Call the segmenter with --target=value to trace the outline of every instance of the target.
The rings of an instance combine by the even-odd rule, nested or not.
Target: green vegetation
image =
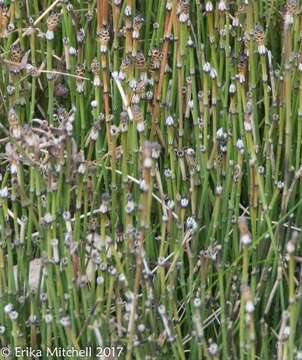
[[[61,358],[47,355],[45,350],[57,347],[78,349],[103,347],[122,348],[121,359],[196,359],[285,360],[302,359],[302,263],[300,230],[302,225],[302,33],[301,0],[280,1],[120,0],[0,0],[0,347],[42,349],[42,358]]]

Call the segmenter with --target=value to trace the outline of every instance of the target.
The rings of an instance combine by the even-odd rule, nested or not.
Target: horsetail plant
[[[0,0],[0,346],[17,358],[16,348],[41,350],[43,360],[49,349],[74,350],[72,358],[78,358],[79,352],[87,347],[91,351],[85,358],[160,359],[291,359],[302,359],[301,282],[302,170],[301,151],[302,83],[301,2],[297,0],[270,1],[106,0],[40,0],[26,1]]]

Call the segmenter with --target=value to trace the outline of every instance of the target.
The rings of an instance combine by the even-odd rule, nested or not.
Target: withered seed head
[[[245,79],[247,67],[247,57],[245,53],[242,53],[239,55],[238,62],[239,80],[241,84],[242,83],[245,82]]]
[[[297,3],[296,0],[288,0],[287,4],[285,5],[284,12],[284,21],[285,29],[288,29],[294,22],[294,15],[296,12]]]
[[[78,77],[79,76],[83,77],[85,73],[85,65],[83,64],[79,64],[76,66],[75,73]]]
[[[257,43],[262,45],[263,43],[264,45],[264,32],[262,26],[258,24],[258,25],[255,26],[254,34],[254,38]]]
[[[75,74],[78,76],[83,77],[85,73],[85,65],[83,64],[78,64],[75,70]],[[76,80],[76,84],[77,92],[79,93],[83,93],[84,91],[84,80],[82,79],[78,79]]]
[[[6,38],[8,35],[7,27],[9,20],[8,13],[7,15],[7,10],[5,7],[4,9],[2,4],[1,6],[0,23],[0,38]]]
[[[261,55],[265,55],[266,51],[266,49],[264,43],[265,37],[263,29],[261,25],[256,25],[254,32],[254,38],[256,42],[258,45],[258,53]]]
[[[239,56],[238,60],[238,64],[239,72],[245,73],[247,66],[247,57],[245,53],[241,53]]]
[[[121,133],[126,133],[128,130],[128,123],[127,114],[126,112],[126,116],[122,116],[122,115],[121,113],[120,122],[120,129]]]
[[[135,91],[138,94],[142,94],[145,90],[146,85],[144,80],[140,80],[137,84]]]
[[[97,35],[99,39],[100,43],[100,49],[101,53],[103,53],[107,52],[107,46],[110,39],[110,35],[109,30],[105,27],[103,27],[98,33],[97,31]]]
[[[110,37],[109,30],[105,27],[103,27],[97,34],[97,35],[102,42],[107,44],[110,39]]]
[[[18,63],[21,61],[21,49],[19,43],[14,45],[11,48],[10,53],[10,57],[11,61]]]
[[[134,17],[133,22],[133,30],[139,32],[141,30],[144,20],[144,18],[140,15],[138,15]]]
[[[50,15],[47,20],[47,27],[48,31],[54,31],[54,29],[58,26],[59,20],[59,15],[55,13],[54,13]]]
[[[77,33],[77,41],[79,44],[83,43],[83,42],[85,38],[85,32],[84,28],[81,28]]]
[[[160,66],[162,58],[162,53],[159,48],[153,48],[151,52],[151,60],[150,64],[151,70],[156,70],[160,68]]]
[[[17,114],[15,110],[15,108],[14,110],[13,108],[9,110],[8,115],[8,120],[11,127],[13,128],[18,125],[18,119]]]
[[[138,123],[139,123],[144,121],[144,117],[143,113],[141,109],[138,105],[135,104],[133,107],[132,112],[133,112],[134,120]]]
[[[126,71],[128,69],[132,62],[131,63],[131,58],[127,56],[124,58],[123,58],[121,63],[120,70],[122,71]]]
[[[100,64],[97,58],[94,58],[92,61],[90,68],[92,73],[95,75],[99,75],[101,68]]]
[[[137,52],[134,58],[134,60],[135,64],[138,69],[138,70],[143,71],[144,71],[146,67],[146,63],[144,54],[143,53],[139,51],[140,52]]]
[[[286,13],[290,14],[294,14],[296,10],[297,6],[297,1],[295,0],[288,0],[287,4],[285,5],[285,9]]]
[[[177,14],[179,17],[180,22],[184,23],[188,21],[189,20],[190,8],[190,4],[188,0],[180,0],[177,7]]]

